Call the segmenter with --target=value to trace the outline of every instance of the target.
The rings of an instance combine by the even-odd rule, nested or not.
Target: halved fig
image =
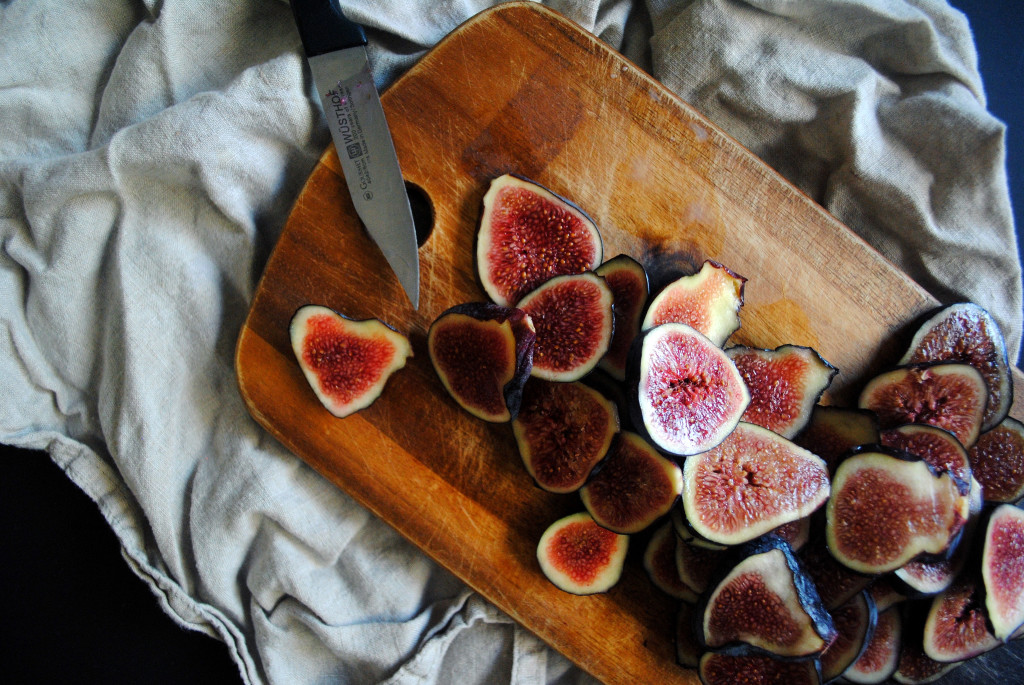
[[[988,517],[983,546],[981,569],[986,598],[985,605],[994,636],[1004,642],[1024,623],[1024,510],[1010,504],[1002,504],[995,508]]]
[[[823,681],[828,682],[838,677],[858,659],[866,648],[873,634],[877,620],[877,613],[874,603],[866,591],[862,591],[842,605],[830,611],[838,636],[825,650],[820,657]]]
[[[460,406],[474,416],[489,422],[506,422],[515,418],[519,410],[523,386],[530,373],[535,335],[531,319],[521,310],[488,303],[464,303],[446,310],[430,326],[427,336],[428,351],[433,366],[446,390]]]
[[[863,652],[853,664],[845,670],[842,676],[847,681],[860,684],[875,684],[885,682],[896,670],[900,654],[903,635],[902,618],[899,607],[893,607],[878,613],[875,629]]]
[[[962,494],[968,494],[971,486],[972,472],[967,450],[953,434],[946,430],[925,424],[905,424],[883,431],[880,436],[880,442],[884,446],[905,451],[918,457],[929,463],[939,473],[949,473],[960,489]]]
[[[743,654],[739,655],[708,652],[702,655],[699,664],[699,677],[702,685],[737,685],[744,682],[754,685],[820,685],[822,681],[818,660],[785,661],[766,654]]]
[[[959,303],[941,309],[919,328],[901,361],[901,365],[943,361],[955,361],[972,365],[979,370],[988,388],[988,395],[981,430],[989,430],[1005,418],[1012,402],[1012,377],[1004,338],[996,322],[986,310],[972,303]]]
[[[891,575],[883,575],[875,579],[867,590],[875,603],[877,609],[880,613],[891,607],[906,601],[909,597],[906,593],[901,591],[903,585]]]
[[[680,500],[670,513],[670,517],[677,534],[681,539],[689,544],[703,549],[716,550],[723,550],[729,546],[713,542],[697,534],[692,528],[686,518],[686,513]]]
[[[858,573],[848,568],[834,559],[822,538],[816,538],[803,547],[798,553],[798,558],[806,572],[815,584],[826,610],[830,611],[849,601],[860,592],[865,590],[874,581],[874,576]]]
[[[694,635],[693,619],[694,605],[684,601],[679,604],[675,622],[675,649],[677,663],[685,668],[694,669],[698,668],[703,649]]]
[[[764,427],[791,439],[805,427],[818,400],[831,383],[838,370],[826,361],[813,348],[788,344],[769,350],[736,345],[725,350],[736,365],[748,388],[751,400],[741,420]]]
[[[537,557],[543,573],[556,587],[571,594],[586,595],[605,592],[615,585],[620,579],[628,546],[629,537],[615,533],[598,525],[586,512],[579,512],[560,519],[551,524],[542,535],[538,544]]]
[[[696,274],[681,277],[665,286],[651,302],[642,324],[642,330],[647,330],[665,323],[681,323],[689,325],[707,337],[717,346],[721,347],[728,337],[740,327],[739,312],[743,303],[743,290],[746,279],[720,264],[707,259]]]
[[[597,391],[579,382],[569,383],[554,383],[531,377],[524,387],[522,404],[518,416],[512,423],[513,432],[521,458],[527,471],[539,487],[549,492],[562,493],[574,492],[582,486],[596,464],[604,458],[619,427],[617,407]]]
[[[559,276],[545,282],[524,296],[517,305],[530,316],[536,331],[532,375],[551,381],[567,382],[577,380],[595,368],[608,349],[613,334],[613,293],[602,278],[591,272],[579,274]]]
[[[727,552],[723,550],[710,549],[694,545],[681,539],[675,550],[675,562],[677,572],[682,581],[699,594],[706,591],[720,565],[726,557]]]
[[[688,457],[683,464],[684,482],[682,499],[687,520],[696,533],[718,544],[734,545],[756,538],[783,524],[805,517],[823,505],[829,496],[830,488],[826,465],[820,458],[779,435],[759,426],[741,422],[720,445],[704,453]]]
[[[668,323],[646,331],[635,340],[630,355],[628,390],[634,427],[661,449],[675,455],[692,455],[711,449],[732,432],[750,401],[749,393],[735,365],[711,340],[686,324]]]
[[[935,682],[951,671],[960,666],[962,662],[943,663],[935,661],[925,654],[919,640],[906,640],[901,648],[897,668],[892,676],[892,680],[903,685],[918,685]]]
[[[989,619],[983,598],[984,592],[981,580],[974,574],[967,573],[959,576],[948,589],[935,597],[931,602],[924,625],[923,636],[923,650],[928,657],[941,663],[958,662],[992,650],[1003,643],[988,629]]]
[[[711,585],[698,604],[698,639],[710,650],[746,646],[785,658],[810,657],[821,653],[837,636],[830,614],[823,607],[812,581],[804,573],[787,543],[776,536],[766,536],[737,550],[738,561]]]
[[[554,276],[583,273],[597,268],[603,260],[603,246],[599,231],[594,221],[578,206],[547,188],[520,176],[508,174],[493,179],[484,197],[476,248],[476,263],[480,282],[486,293],[496,304],[513,307],[524,295]]]
[[[979,371],[970,365],[950,362],[936,363],[901,367],[879,375],[869,381],[860,394],[858,405],[877,413],[882,430],[906,423],[916,423],[933,425],[953,433],[965,447],[972,447],[978,437],[987,400],[987,387]]]
[[[811,517],[807,516],[796,520],[785,523],[773,529],[772,533],[782,538],[787,541],[794,552],[797,552],[805,546],[809,540],[811,531]]]
[[[635,337],[639,334],[641,317],[649,295],[649,284],[646,272],[641,264],[627,255],[622,254],[606,262],[596,269],[595,273],[603,278],[613,294],[614,322],[612,340],[608,350],[598,365],[620,382],[624,380],[629,349]]]
[[[827,405],[817,405],[813,408],[809,422],[803,430],[794,438],[794,442],[822,458],[828,466],[830,474],[834,473],[839,461],[853,449],[862,445],[877,444],[879,440],[879,430],[878,419],[874,412],[868,410]]]
[[[391,375],[405,365],[407,359],[413,355],[411,345],[406,337],[376,319],[356,321],[326,307],[312,304],[300,307],[291,318],[289,333],[293,351],[305,378],[323,406],[335,416],[343,418],[369,406],[379,397]]]
[[[599,524],[621,534],[638,533],[669,512],[681,493],[682,485],[682,472],[677,464],[663,456],[640,436],[631,432],[619,432],[605,458],[594,470],[579,494],[586,509]]]
[[[1004,503],[1016,502],[1024,498],[1024,424],[1012,417],[1007,417],[999,425],[980,435],[977,442],[969,451],[968,455],[974,476],[981,483],[984,500],[989,502]]]
[[[680,576],[676,565],[677,547],[684,544],[675,533],[672,524],[666,521],[654,530],[648,541],[643,558],[643,564],[648,576],[656,587],[670,596],[688,603],[695,603],[699,597],[697,591],[685,583]]]
[[[927,462],[904,453],[877,447],[851,456],[840,464],[833,479],[832,494],[826,507],[826,537],[829,550],[838,561],[856,571],[879,574],[897,569],[921,554],[944,554],[969,516],[969,497],[960,494],[958,487],[948,474],[937,474]]]

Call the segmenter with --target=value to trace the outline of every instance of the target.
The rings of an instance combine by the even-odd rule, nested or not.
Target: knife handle
[[[291,0],[291,5],[306,55],[310,57],[342,49],[366,45],[367,41],[363,28],[358,24],[347,19],[342,12],[337,0]]]

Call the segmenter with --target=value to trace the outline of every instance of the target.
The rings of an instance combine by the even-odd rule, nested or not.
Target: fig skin
[[[671,522],[665,521],[653,531],[649,539],[643,556],[643,566],[653,584],[660,590],[669,596],[688,604],[694,604],[698,598],[698,592],[687,584],[681,577],[676,564],[678,546],[684,544],[675,533]]]
[[[485,292],[496,304],[514,307],[524,295],[554,276],[582,273],[596,268],[603,262],[603,245],[597,225],[578,205],[534,181],[515,174],[506,174],[492,180],[483,200],[476,244],[476,262],[478,278]]]
[[[820,657],[823,681],[828,682],[837,678],[864,653],[873,634],[877,621],[877,611],[874,603],[867,591],[862,591],[842,605],[830,612],[837,631],[837,637],[825,650]]]
[[[975,367],[957,362],[939,362],[900,367],[876,376],[866,384],[858,399],[858,407],[876,412],[883,430],[907,423],[919,423],[931,425],[948,430],[967,448],[973,446],[979,435],[988,392],[983,377]]]
[[[641,330],[648,330],[664,323],[684,323],[699,331],[719,347],[740,327],[739,312],[743,304],[743,292],[746,279],[714,260],[706,260],[696,274],[681,277],[662,288],[650,303],[641,326]]]
[[[899,607],[892,607],[884,611],[878,613],[875,629],[864,650],[855,662],[843,672],[842,676],[845,681],[860,684],[873,684],[885,682],[896,670],[903,640],[903,620]]]
[[[614,332],[613,293],[602,278],[591,272],[554,277],[523,296],[518,306],[529,315],[536,331],[533,360],[531,375],[551,381],[568,382],[578,380],[595,368],[608,349]]]
[[[519,412],[522,390],[531,370],[535,333],[530,317],[520,310],[488,303],[464,303],[450,308],[437,317],[428,330],[427,341],[430,360],[446,391],[461,407],[474,416],[488,422],[503,423],[515,419]]]
[[[875,576],[856,572],[843,565],[832,556],[827,547],[823,538],[817,538],[810,541],[797,554],[803,568],[815,584],[826,610],[831,611],[847,602],[860,592],[868,588],[875,581]]]
[[[789,439],[794,438],[808,423],[817,402],[830,385],[838,370],[821,357],[815,350],[809,347],[786,344],[770,350],[738,345],[726,349],[726,353],[736,365],[750,392],[751,400],[741,419],[769,429]]]
[[[686,324],[667,323],[645,331],[633,341],[627,368],[627,392],[633,426],[643,437],[663,451],[678,456],[687,456],[706,451],[717,445],[732,432],[750,401],[749,393],[737,369],[720,348],[705,336]]]
[[[904,424],[881,432],[879,443],[886,447],[905,451],[922,459],[931,465],[939,473],[949,473],[958,486],[962,494],[969,495],[972,478],[972,471],[967,450],[953,434],[941,428],[925,424]]]
[[[992,510],[988,518],[983,544],[981,572],[985,594],[985,606],[995,639],[1007,642],[1017,629],[1024,625],[1024,510],[1010,504],[1002,504]]]
[[[613,294],[613,305],[614,317],[613,336],[608,350],[599,363],[600,367],[619,382],[624,381],[629,350],[633,341],[640,331],[641,317],[646,306],[649,295],[649,283],[646,271],[641,264],[628,255],[620,254],[598,267],[594,272],[605,280]]]
[[[794,438],[794,442],[822,458],[828,466],[830,474],[834,474],[839,462],[856,448],[867,444],[877,444],[880,440],[880,432],[877,415],[869,410],[818,404],[813,408],[809,422],[801,432]]]
[[[899,364],[903,365],[945,361],[963,362],[974,366],[982,375],[988,388],[988,397],[980,430],[987,431],[1002,421],[1008,414],[1013,397],[1012,377],[1004,338],[998,325],[988,311],[974,303],[958,303],[940,309],[920,326]]]
[[[980,435],[978,440],[968,453],[973,473],[981,485],[985,501],[997,503],[1011,503],[1020,501],[1024,496],[1024,424],[1011,417],[1007,417],[996,427]]]
[[[407,338],[377,319],[353,320],[325,306],[310,304],[298,308],[290,321],[289,332],[292,348],[303,374],[320,403],[335,417],[344,418],[371,405],[380,395],[392,374],[404,367],[408,358],[413,356],[412,348]]]
[[[687,521],[697,534],[719,544],[734,545],[756,538],[781,525],[807,516],[825,504],[830,492],[828,473],[823,460],[775,433],[755,425],[741,422],[721,444],[704,453],[688,457],[683,464],[684,478],[683,503]]]
[[[571,594],[586,595],[606,592],[620,580],[630,537],[612,532],[596,524],[587,512],[579,512],[562,518],[551,524],[541,536],[537,549],[537,556],[542,572],[556,587]]]

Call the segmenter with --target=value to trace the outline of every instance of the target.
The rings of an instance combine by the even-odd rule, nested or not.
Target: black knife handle
[[[291,0],[291,6],[307,58],[337,50],[366,45],[367,41],[363,28],[359,25],[347,19],[343,14],[337,0]]]

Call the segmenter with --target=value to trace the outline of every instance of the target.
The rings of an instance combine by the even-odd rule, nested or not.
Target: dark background
[[[119,544],[96,507],[43,453],[0,446],[4,475],[0,482],[0,542],[4,554],[0,563],[0,592],[4,593],[0,619],[0,661],[6,682],[131,683],[238,683],[239,673],[224,644],[207,636],[179,628],[160,608],[146,585],[132,573],[121,557]],[[1008,167],[1018,235],[1024,220],[1024,118],[1024,23],[1021,0],[952,0],[952,4],[967,14],[975,35],[990,111],[1008,124]],[[1024,657],[1021,641],[1012,650]]]

